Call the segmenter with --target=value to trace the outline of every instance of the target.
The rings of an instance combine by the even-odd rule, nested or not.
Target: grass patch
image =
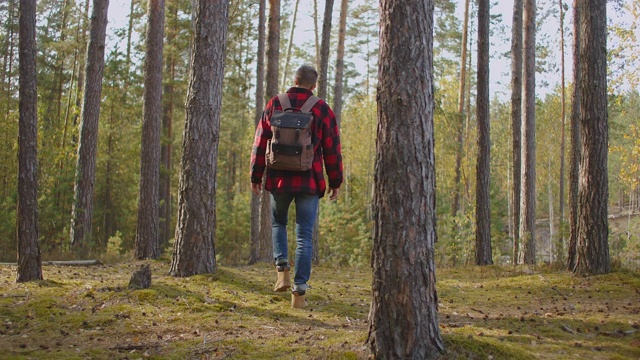
[[[308,298],[310,306],[303,310],[290,309],[290,293],[272,293],[273,267],[267,264],[239,267],[222,267],[214,274],[180,278],[168,276],[169,262],[152,262],[152,287],[144,290],[129,290],[127,286],[131,274],[140,264],[135,262],[96,266],[90,268],[43,266],[45,281],[16,284],[14,266],[0,266],[0,358],[95,359],[133,358],[162,359],[283,359],[300,358],[323,359],[367,359],[369,352],[365,345],[368,328],[367,320],[371,296],[371,279],[369,270],[347,268],[315,267]],[[581,278],[546,268],[491,267],[438,269],[439,321],[447,352],[442,359],[625,359],[640,358],[640,274],[622,271],[602,276]]]

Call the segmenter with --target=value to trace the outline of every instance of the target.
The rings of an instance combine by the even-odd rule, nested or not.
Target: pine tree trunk
[[[172,207],[171,182],[173,169],[172,163],[173,139],[173,122],[175,97],[176,59],[174,52],[170,50],[167,58],[165,70],[168,78],[164,85],[162,111],[162,119],[163,137],[161,149],[160,195],[160,231],[159,239],[161,248],[166,247],[169,240],[173,235],[171,231]],[[170,2],[169,5],[171,20],[167,17],[168,26],[166,26],[167,32],[167,48],[171,49],[175,44],[177,20],[178,18],[178,8],[177,4]]]
[[[608,241],[608,130],[607,75],[607,54],[606,50],[607,30],[606,0],[593,0],[580,3],[579,27],[582,31],[578,40],[580,44],[579,54],[580,62],[578,67],[581,79],[580,86],[580,122],[583,150],[581,158],[578,201],[578,232],[575,273],[579,275],[592,275],[609,273],[611,270]]]
[[[315,49],[316,69],[319,70],[320,68],[320,37],[319,32],[320,34],[318,23],[318,1],[314,0],[313,5],[313,9],[314,31],[314,40]]]
[[[295,5],[293,14],[292,19],[290,33],[287,45],[285,60],[285,64],[283,70],[281,88],[285,88],[289,79],[289,64],[290,62],[293,43],[294,33],[297,17],[299,5],[299,0],[295,0]]]
[[[476,105],[478,128],[478,155],[476,173],[476,244],[475,248],[476,256],[476,265],[492,265],[490,203],[490,119],[489,62],[490,20],[490,7],[489,0],[479,0],[478,5],[478,53],[477,92]]]
[[[160,189],[159,185],[160,173],[162,109],[162,65],[163,51],[165,0],[149,0],[147,15],[149,21],[145,38],[146,44],[146,56],[144,64],[145,77],[143,95],[143,120],[142,129],[140,181],[137,226],[134,257],[138,259],[155,259],[160,255],[159,222],[159,199]]]
[[[278,94],[278,73],[279,59],[280,37],[280,0],[269,0],[270,4],[268,19],[267,49],[266,56],[267,65],[266,72],[266,97],[270,98]],[[269,250],[269,258],[273,259],[272,246],[272,231],[270,198],[270,194],[263,189],[260,199],[260,230],[259,234],[261,254],[265,254]]]
[[[511,220],[513,231],[513,265],[517,264],[519,260],[520,242],[520,236],[519,232],[520,220],[521,184],[521,157],[522,141],[521,135],[522,113],[522,72],[523,64],[522,60],[523,54],[522,44],[523,28],[523,4],[522,0],[514,0],[511,52],[511,114],[512,136],[512,158],[513,166],[512,170],[513,184],[511,197],[513,206],[512,212],[513,216]]]
[[[7,17],[5,26],[6,32],[5,37],[3,63],[1,80],[4,104],[5,106],[2,112],[7,119],[10,113],[13,109],[12,102],[12,86],[13,48],[14,48],[15,34],[14,24],[16,16],[14,0],[8,0]],[[9,191],[9,184],[14,174],[4,174],[2,181],[0,184],[3,198],[7,196]],[[5,131],[5,143],[8,143],[9,139],[9,133]]]
[[[265,57],[265,24],[266,0],[259,0],[258,39],[256,78],[255,109],[254,122],[254,128],[258,125],[263,111],[265,99],[264,83],[265,77],[264,59]],[[253,264],[261,261],[268,262],[272,257],[271,250],[264,256],[269,244],[271,244],[271,237],[266,238],[262,238],[260,232],[262,219],[260,210],[261,196],[255,195],[252,191],[251,196],[251,227],[250,231],[251,245],[249,264]],[[269,222],[269,230],[272,226]]]
[[[325,7],[323,20],[322,35],[320,50],[320,65],[318,71],[318,77],[317,96],[323,99],[327,100],[328,74],[328,65],[329,57],[332,16],[334,0],[325,0]]]
[[[60,121],[62,112],[62,96],[64,89],[63,89],[65,81],[64,55],[62,53],[58,53],[56,60],[56,66],[57,70],[56,73],[57,83],[58,81],[56,92],[56,115],[57,127],[61,126],[60,125]],[[67,20],[69,12],[69,5],[67,1],[68,0],[64,0],[62,7],[62,15],[60,31],[60,42],[64,43],[66,40]]]
[[[221,102],[224,71],[229,2],[226,0],[214,2],[206,0],[197,0],[195,10],[196,21],[192,48],[191,67],[182,153],[178,205],[178,217],[176,230],[174,251],[170,274],[181,277],[214,272],[216,268],[215,247],[216,212],[216,180]]]
[[[438,326],[434,252],[434,244],[436,240],[434,139],[433,106],[433,0],[382,0],[380,14],[380,62],[378,108],[378,138],[373,201],[374,237],[372,265],[373,269],[373,296],[369,319],[368,344],[375,359],[432,359],[438,357],[444,346]],[[411,48],[401,44],[412,44]]]
[[[341,121],[341,116],[343,97],[344,67],[345,40],[346,38],[346,23],[348,12],[348,0],[341,0],[341,6],[338,39],[338,45],[336,57],[336,66],[334,90],[333,109],[338,126],[339,128]]]
[[[132,43],[132,39],[134,19],[134,11],[136,3],[136,0],[130,0],[129,20],[128,24],[127,33],[127,38],[125,58],[125,67],[126,75],[124,80],[125,82],[125,97],[130,83],[131,55]]]
[[[78,72],[76,92],[76,98],[75,105],[77,109],[81,109],[84,90],[84,84],[86,72],[87,30],[89,23],[89,0],[85,0],[84,15],[81,27],[77,30],[81,33],[77,34],[77,39],[80,43],[79,48],[82,55],[78,57]],[[73,123],[74,129],[78,124],[78,115],[77,111],[73,118]],[[71,144],[75,146],[77,142],[77,138],[72,135]]]
[[[560,39],[561,61],[561,137],[560,152],[559,207],[559,247],[556,252],[559,261],[564,261],[563,257],[565,246],[565,235],[564,231],[565,217],[565,150],[566,104],[565,68],[565,61],[564,20],[564,7],[563,0],[559,0],[560,14]]]
[[[113,235],[114,227],[115,223],[114,218],[114,213],[118,210],[114,208],[112,198],[113,186],[112,182],[113,176],[112,171],[114,144],[112,129],[115,129],[114,112],[115,111],[112,106],[110,117],[109,115],[109,120],[111,124],[108,136],[107,137],[107,160],[105,174],[104,197],[104,208],[103,225],[104,237],[101,242],[105,249],[108,243],[109,237]]]
[[[43,279],[39,246],[38,205],[38,190],[37,119],[36,59],[36,0],[19,0],[19,60],[19,128],[18,151],[18,193],[17,226],[18,258],[17,282],[23,282]]]
[[[7,15],[6,22],[4,28],[6,30],[6,34],[4,35],[3,54],[3,59],[2,74],[0,79],[2,86],[3,91],[8,97],[10,93],[9,84],[6,79],[10,73],[9,62],[10,64],[9,58],[11,54],[14,29],[13,25],[14,17],[14,0],[8,0],[7,9]],[[7,107],[9,107],[8,100],[10,99],[8,98],[4,101],[7,101]],[[8,109],[5,112],[7,115]]]
[[[549,264],[553,263],[555,230],[554,221],[555,216],[554,212],[553,201],[552,180],[551,173],[552,175],[551,159],[549,156],[548,161],[548,182],[547,190],[548,198],[549,220],[549,239],[548,243],[549,247]],[[549,143],[549,153],[551,153],[551,147]]]
[[[567,259],[567,269],[573,271],[576,264],[576,250],[578,235],[578,202],[580,161],[582,146],[580,139],[580,94],[581,78],[579,70],[580,62],[580,43],[576,40],[581,37],[581,33],[579,25],[580,9],[578,5],[579,0],[574,0],[573,7],[573,29],[574,33],[573,56],[573,87],[571,117],[571,146],[570,163],[569,182],[570,234]]]
[[[328,93],[328,65],[332,16],[334,0],[326,0],[323,20],[322,37],[320,49],[320,66],[318,70],[318,77],[317,96],[326,100]],[[320,217],[320,209],[318,209],[314,225],[312,239],[312,260],[315,265],[319,262],[319,238],[320,233],[319,229]]]
[[[523,40],[523,80],[522,127],[522,159],[520,225],[520,239],[522,243],[522,263],[527,264],[535,264],[536,258],[535,212],[536,206],[536,172],[535,165],[536,157],[535,134],[535,41],[536,19],[536,0],[525,0],[523,18],[524,29]]]
[[[82,253],[87,252],[92,230],[93,200],[93,193],[94,189],[98,134],[104,63],[105,41],[109,0],[93,0],[93,12],[91,18],[90,37],[87,49],[87,56],[85,74],[85,89],[82,109],[80,133],[74,189],[74,202],[72,210],[71,235],[71,245]]]
[[[452,209],[452,213],[455,217],[460,210],[461,192],[462,191],[461,176],[462,157],[464,145],[464,140],[463,136],[464,130],[463,124],[466,86],[466,67],[467,49],[468,33],[469,11],[469,4],[470,0],[465,0],[465,8],[464,12],[461,53],[458,101],[458,110],[459,118],[457,123],[458,127],[457,141],[458,145],[455,165],[454,196]]]

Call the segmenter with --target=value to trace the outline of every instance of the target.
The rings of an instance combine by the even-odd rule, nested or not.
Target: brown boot
[[[274,287],[274,291],[278,292],[282,292],[286,291],[291,287],[290,274],[290,268],[287,266],[276,266],[277,276],[276,283]]]
[[[301,292],[295,291],[293,292],[292,293],[292,299],[291,304],[292,308],[303,308],[307,306],[308,304],[305,297],[305,292],[299,291]]]

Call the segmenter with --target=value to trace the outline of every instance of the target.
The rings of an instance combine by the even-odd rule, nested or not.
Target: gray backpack
[[[314,157],[315,139],[312,129],[314,117],[310,111],[320,98],[312,96],[306,101],[300,109],[292,108],[287,93],[277,95],[283,110],[275,110],[271,118],[271,122],[272,138],[268,141],[266,155],[267,166],[273,169],[295,171],[307,171],[311,169]]]

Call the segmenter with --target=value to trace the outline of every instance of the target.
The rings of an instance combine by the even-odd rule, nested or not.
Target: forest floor
[[[181,278],[168,277],[168,261],[150,262],[152,269],[152,286],[145,290],[129,290],[127,286],[131,275],[141,263],[135,262],[85,267],[43,265],[44,282],[15,283],[16,266],[0,265],[0,359],[319,359],[367,359],[369,354],[365,344],[368,332],[367,318],[371,299],[371,269],[315,267],[308,294],[309,308],[290,309],[290,293],[273,293],[272,289],[275,273],[269,264],[240,267],[220,267],[216,274]],[[603,276],[575,277],[568,273],[541,268],[491,267],[438,269],[439,321],[447,352],[442,359],[640,359],[640,273],[619,271]]]

